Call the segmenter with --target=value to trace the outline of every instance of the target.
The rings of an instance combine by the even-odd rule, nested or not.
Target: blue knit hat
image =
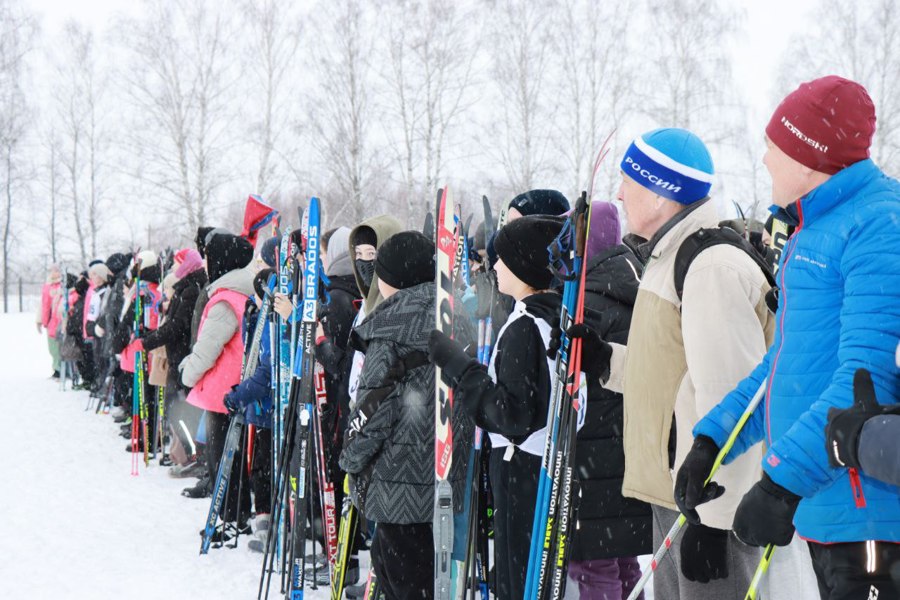
[[[687,130],[676,128],[661,128],[644,134],[636,138],[627,150],[621,163],[621,170],[642,186],[665,198],[684,204],[689,204],[708,196],[714,172],[712,159],[704,143],[695,135]]]

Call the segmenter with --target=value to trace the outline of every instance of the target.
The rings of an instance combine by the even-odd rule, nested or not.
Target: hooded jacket
[[[767,380],[764,400],[746,424],[729,456],[736,456],[763,439],[768,447],[762,467],[774,482],[802,497],[794,518],[798,535],[821,544],[868,540],[900,542],[900,490],[863,473],[829,466],[825,445],[825,425],[829,408],[848,408],[853,402],[853,378],[858,367],[870,370],[879,404],[897,404],[900,390],[894,356],[900,324],[900,261],[896,255],[900,242],[900,182],[885,175],[870,159],[848,166],[793,204],[783,218],[796,218],[797,228],[783,250],[777,278],[780,290],[774,342],[754,370],[697,425],[694,433],[707,435],[720,445],[756,390]]]
[[[627,345],[614,344],[609,376],[603,387],[613,391],[624,391],[624,424],[625,470],[622,494],[674,510],[674,475],[693,444],[692,427],[759,362],[771,340],[775,323],[764,301],[769,286],[757,264],[744,251],[729,245],[715,245],[698,254],[686,275],[681,302],[676,294],[674,279],[675,258],[683,240],[702,227],[716,227],[720,219],[712,202],[703,199],[683,209],[636,251],[645,264],[635,303]],[[735,511],[743,495],[760,477],[759,461],[762,451],[759,447],[717,472],[716,480],[727,489],[722,497],[697,507],[703,524],[714,528],[731,529]],[[674,440],[674,465],[670,455],[670,440]]]
[[[352,230],[348,238],[348,246],[349,254],[352,260],[352,269],[354,280],[363,299],[362,306],[354,320],[354,324],[359,323],[377,307],[383,299],[377,286],[378,276],[374,273],[370,286],[366,286],[358,272],[355,258],[355,249],[352,243],[358,229],[365,226],[370,228],[374,231],[376,238],[376,250],[390,237],[402,230],[401,224],[395,218],[385,215],[381,215],[366,220]],[[357,388],[360,374],[364,361],[364,353],[356,351],[351,354],[348,381],[349,404],[355,406]]]
[[[622,495],[621,489],[625,470],[625,457],[623,443],[623,395],[603,388],[597,380],[588,383],[588,395],[586,420],[577,437],[575,458],[580,487],[579,505],[576,512],[577,519],[570,551],[571,560],[579,561],[647,554],[652,550],[652,516],[649,504]],[[600,252],[589,260],[586,266],[585,291],[585,322],[606,341],[623,344],[627,342],[632,312],[640,281],[641,264],[629,249],[621,245]]]
[[[368,316],[383,300],[377,285],[378,277],[375,273],[369,287],[365,285],[358,272],[355,258],[355,249],[351,242],[355,237],[357,230],[363,227],[370,227],[376,234],[376,249],[393,235],[403,230],[401,223],[390,215],[380,215],[363,221],[352,230],[347,241],[349,253],[352,263],[352,272],[358,287],[364,298],[364,311]]]
[[[365,496],[364,515],[372,521],[397,524],[430,523],[433,517],[434,489],[435,381],[433,364],[428,363],[406,371],[383,400],[365,422],[346,443],[339,459],[341,468],[353,475],[357,486],[362,479],[369,480],[365,489],[352,489],[354,501],[358,502],[361,491]],[[354,332],[354,344],[365,349],[366,359],[361,375],[356,407],[351,415],[351,421],[357,418],[369,395],[378,392],[389,379],[388,371],[413,352],[427,354],[429,334],[433,328],[435,309],[435,285],[430,282],[399,291],[381,304]],[[463,505],[466,465],[473,434],[473,424],[465,415],[459,402],[453,409],[452,423],[454,438],[453,458],[449,478],[453,488],[454,510],[461,513]]]
[[[328,266],[326,270],[327,277],[348,276],[353,276],[352,254],[349,249],[349,243],[351,230],[347,227],[339,227],[334,232],[329,240],[327,255]]]

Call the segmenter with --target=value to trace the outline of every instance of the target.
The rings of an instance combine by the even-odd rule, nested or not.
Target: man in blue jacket
[[[763,401],[742,431],[728,458],[732,459],[759,441],[765,441],[764,475],[739,504],[732,527],[737,537],[747,545],[789,544],[794,531],[808,541],[822,598],[898,598],[889,575],[892,564],[900,562],[900,489],[853,469],[831,467],[825,445],[825,429],[829,408],[848,408],[853,402],[853,377],[859,367],[869,370],[881,404],[898,404],[898,380],[893,354],[900,327],[900,183],[884,174],[868,156],[875,125],[875,107],[862,85],[830,75],[801,85],[780,103],[766,129],[767,151],[763,161],[773,179],[773,200],[779,217],[797,226],[783,251],[778,278],[780,293],[774,341],[759,366],[694,427],[695,445],[678,473],[675,496],[683,513],[717,495],[716,484],[703,485],[716,455],[758,388],[765,384]]]

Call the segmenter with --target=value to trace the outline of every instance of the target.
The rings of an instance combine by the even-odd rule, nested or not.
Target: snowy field
[[[262,556],[249,551],[243,541],[237,549],[211,549],[207,556],[199,556],[199,532],[208,511],[209,501],[183,498],[180,491],[197,480],[172,478],[153,461],[135,477],[130,476],[131,456],[125,449],[128,442],[118,435],[119,427],[109,416],[86,412],[88,392],[59,390],[59,384],[48,377],[52,371],[45,335],[36,333],[33,314],[0,314],[0,424],[0,510],[5,528],[0,538],[0,600],[24,600],[57,598],[103,600],[158,600],[170,598],[236,600],[256,599]],[[328,591],[322,588],[305,593],[309,600],[328,599]],[[569,582],[566,599],[577,598],[577,586]],[[276,574],[270,598],[279,598]],[[363,578],[368,557],[363,555]]]
[[[153,462],[136,477],[130,475],[131,455],[124,450],[128,441],[118,436],[119,426],[108,416],[85,411],[88,392],[60,391],[57,383],[48,378],[52,371],[44,335],[37,334],[32,313],[0,315],[0,424],[0,512],[4,525],[0,540],[0,599],[25,600],[49,598],[155,600],[180,598],[233,600],[256,598],[262,555],[251,553],[243,542],[238,549],[212,549],[207,556],[199,556],[199,531],[207,515],[208,501],[181,497],[181,490],[196,479],[174,479]],[[308,591],[305,597],[316,600],[328,598],[327,590]],[[269,598],[279,597],[276,588]]]

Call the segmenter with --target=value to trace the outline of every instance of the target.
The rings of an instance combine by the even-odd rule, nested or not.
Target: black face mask
[[[364,260],[356,259],[356,265],[357,271],[364,285],[368,288],[370,287],[374,276],[375,270],[374,260]]]

